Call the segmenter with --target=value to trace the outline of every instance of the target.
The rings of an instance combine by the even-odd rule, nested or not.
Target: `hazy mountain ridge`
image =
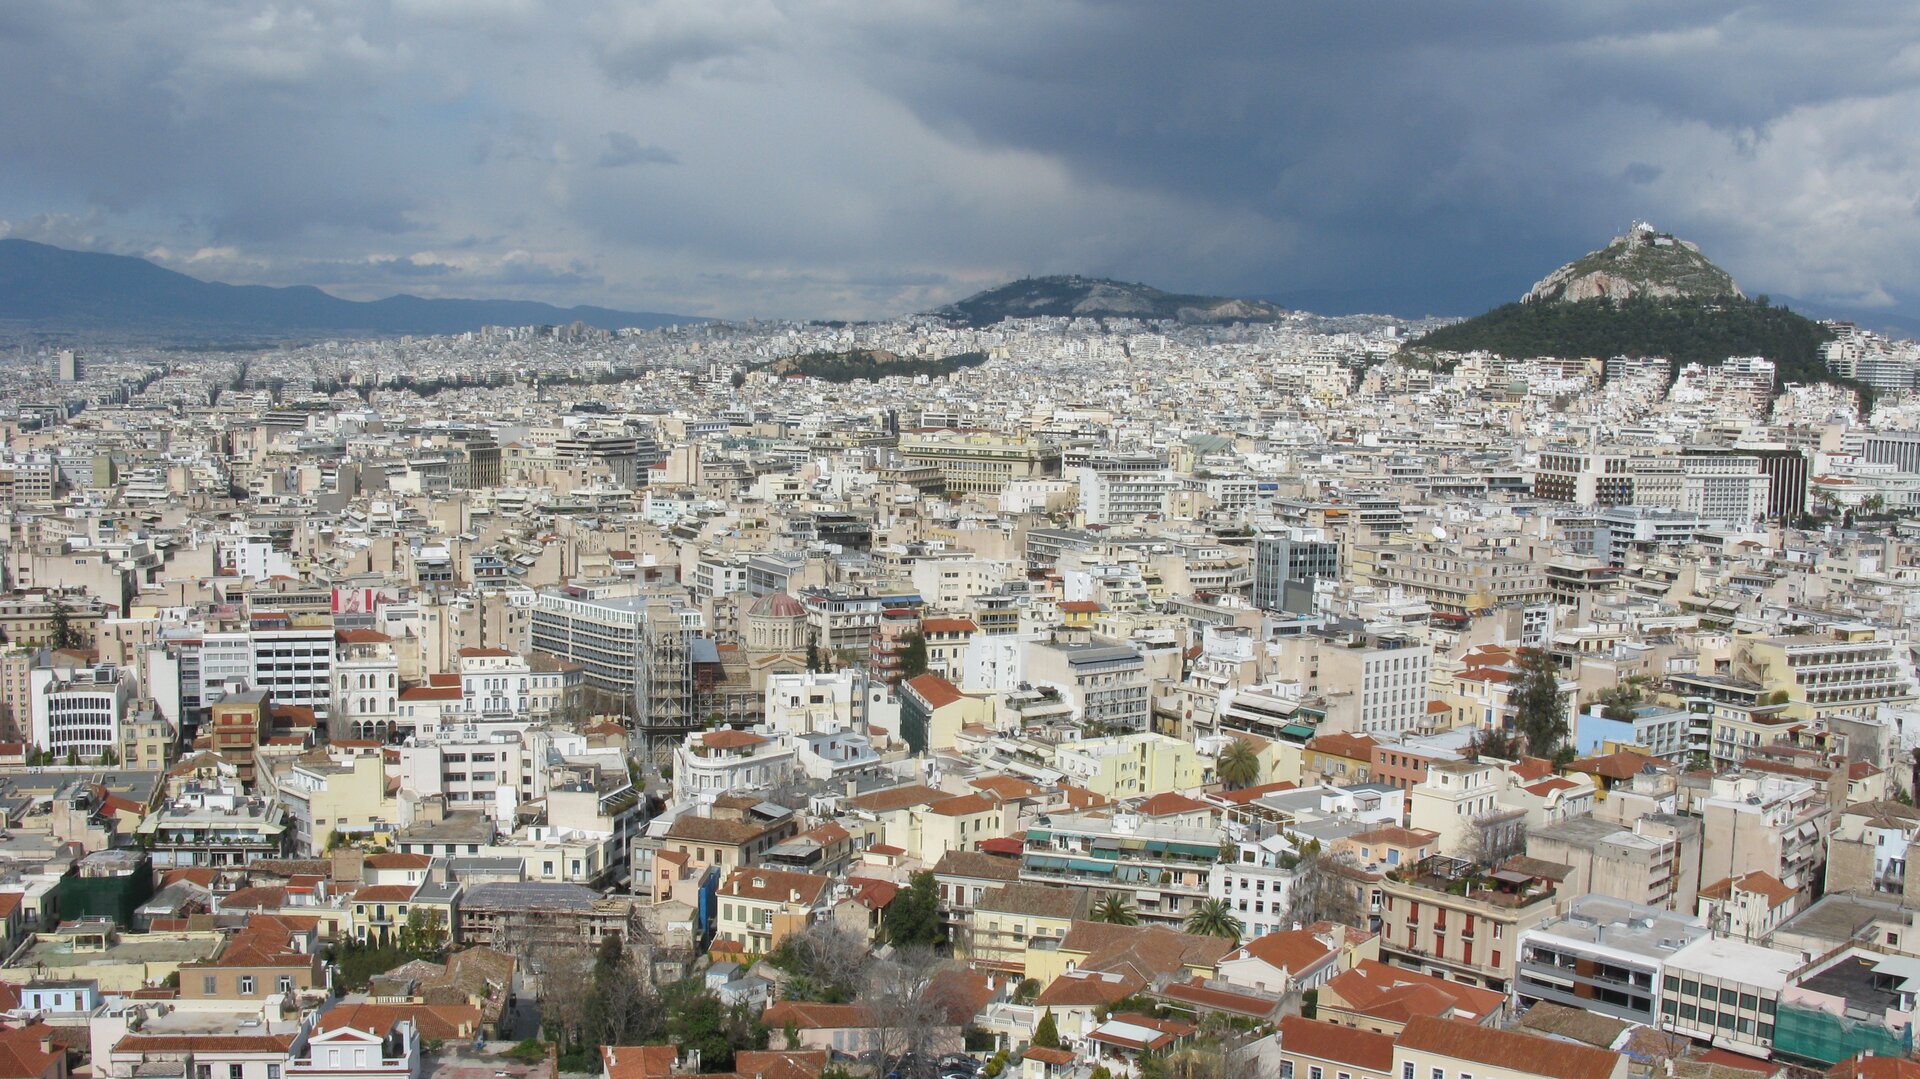
[[[641,328],[704,320],[686,316],[582,306],[563,308],[535,301],[425,298],[402,294],[375,301],[344,300],[313,287],[239,286],[199,280],[136,257],[69,250],[20,239],[0,239],[0,323],[36,330],[142,332],[165,336],[252,334],[266,336],[321,333],[366,334],[451,334],[491,325],[508,326],[581,323],[606,329]]]
[[[1262,300],[1170,293],[1142,284],[1070,275],[1022,279],[997,286],[931,312],[938,317],[973,326],[988,326],[1007,319],[1047,317],[1130,318],[1145,320],[1174,320],[1195,324],[1275,321],[1290,314],[1285,308]]]

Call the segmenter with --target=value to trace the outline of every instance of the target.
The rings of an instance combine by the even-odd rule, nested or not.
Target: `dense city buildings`
[[[1642,357],[1515,360],[1474,352],[1416,364],[1399,347],[1428,323],[1286,315],[1258,323],[1028,317],[975,327],[924,316],[863,324],[713,323],[621,332],[527,328],[200,353],[101,348],[0,371],[0,502],[8,522],[0,661],[0,905],[11,946],[0,972],[34,1022],[87,1029],[95,1075],[163,1075],[193,1038],[192,1076],[386,1073],[405,1079],[531,1035],[519,1004],[562,1013],[624,968],[655,991],[739,1017],[734,1072],[797,1079],[902,1060],[902,1044],[943,1045],[950,1079],[998,1059],[1027,1079],[1093,1079],[1216,1054],[1290,1079],[1615,1078],[1629,1057],[1827,1065],[1907,1051],[1920,940],[1909,909],[1920,577],[1920,407],[1897,382],[1906,353],[1842,329],[1827,352],[1881,395],[1790,381],[1757,357],[1709,368]],[[593,1063],[614,1079],[712,1072],[687,1044],[612,1045]],[[886,352],[941,372],[830,382],[775,363]]]

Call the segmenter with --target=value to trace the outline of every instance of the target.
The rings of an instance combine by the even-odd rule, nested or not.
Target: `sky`
[[[0,16],[0,234],[144,257],[194,276],[237,283],[312,284],[359,300],[392,294],[531,299],[718,317],[874,318],[927,309],[1015,277],[1062,272],[1111,276],[1180,291],[1263,297],[1318,311],[1468,314],[1499,302],[1642,219],[1696,242],[1749,292],[1920,316],[1920,5],[1848,0],[1766,3],[1499,0],[1215,3],[922,0],[673,0],[615,3],[458,0],[274,3],[203,0],[7,0]]]

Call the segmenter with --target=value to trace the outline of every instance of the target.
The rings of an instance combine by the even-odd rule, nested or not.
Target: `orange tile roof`
[[[1371,755],[1377,744],[1370,736],[1337,733],[1316,736],[1307,743],[1306,748],[1314,751],[1331,754],[1357,760],[1371,760]]]
[[[1207,803],[1173,792],[1159,792],[1140,802],[1137,808],[1140,813],[1148,817],[1166,816],[1192,812],[1196,810],[1208,810],[1212,808]]]
[[[34,1022],[18,1028],[0,1031],[0,1077],[7,1079],[37,1079],[66,1054],[66,1050],[56,1040],[51,1051],[43,1052],[41,1048],[42,1038],[57,1039],[57,1033],[45,1023]]]
[[[1346,1065],[1375,1074],[1386,1075],[1393,1071],[1394,1036],[1304,1018],[1298,1015],[1286,1015],[1280,1020],[1280,1040],[1282,1056],[1298,1055]]]
[[[678,1051],[677,1047],[672,1045],[620,1046],[603,1046],[601,1052],[604,1073],[607,1079],[665,1079],[672,1074]]]
[[[1412,1019],[1400,1035],[1399,1044],[1407,1049],[1495,1066],[1511,1072],[1527,1073],[1554,1079],[1611,1079],[1620,1059],[1619,1053],[1527,1034],[1484,1027],[1465,1021],[1420,1016]]]
[[[1277,931],[1251,940],[1235,953],[1229,954],[1223,962],[1228,962],[1245,957],[1257,959],[1279,969],[1283,969],[1296,976],[1324,962],[1334,954],[1331,948],[1312,933],[1303,929]]]
[[[940,708],[963,699],[964,696],[949,680],[935,673],[924,673],[906,681],[906,686],[933,708]]]

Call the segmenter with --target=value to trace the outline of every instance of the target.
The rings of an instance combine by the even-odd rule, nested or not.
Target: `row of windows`
[[[1735,987],[1705,985],[1690,979],[1684,980],[1673,974],[1664,977],[1664,987],[1667,993],[1697,998],[1703,1003],[1711,1004],[1716,1001],[1748,1011],[1757,1011],[1769,1015],[1775,1014],[1776,1002],[1770,998],[1760,998],[1754,993],[1741,991]]]

